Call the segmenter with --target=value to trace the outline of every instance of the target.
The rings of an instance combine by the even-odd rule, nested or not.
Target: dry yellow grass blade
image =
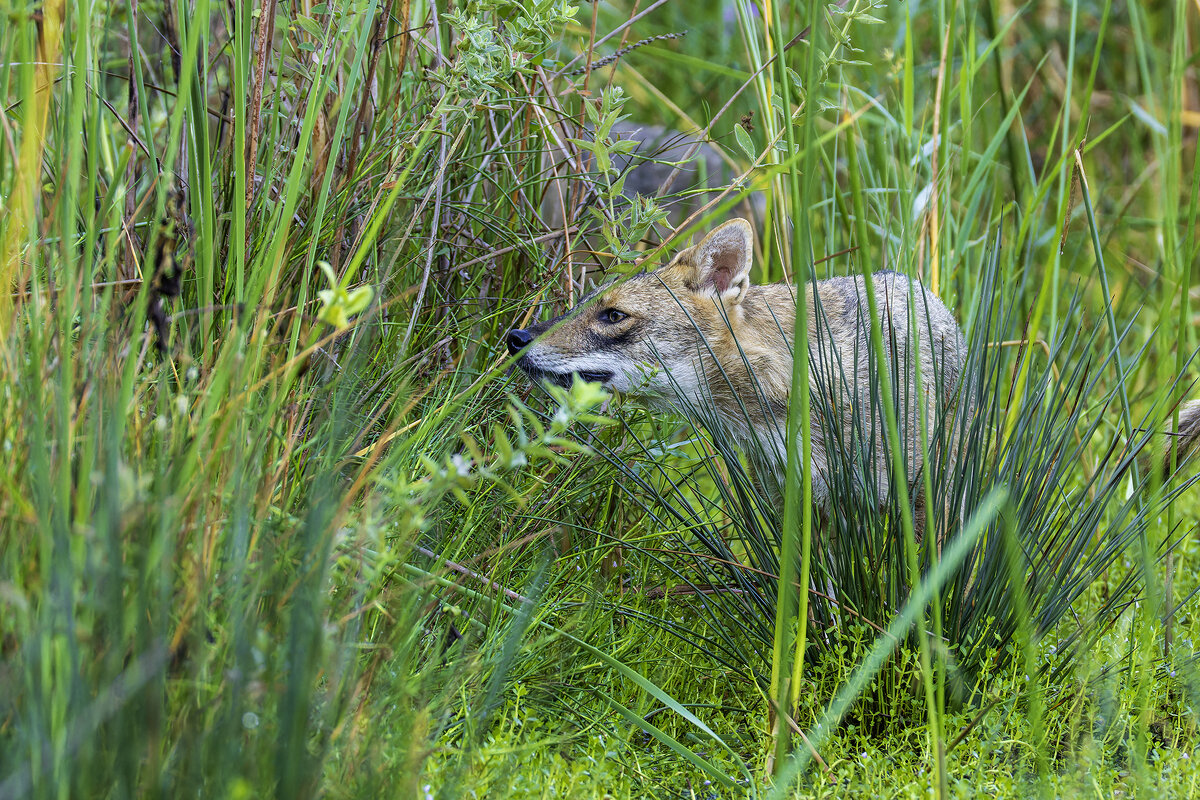
[[[33,100],[24,108],[19,160],[7,208],[8,226],[4,234],[3,249],[0,253],[0,267],[3,271],[3,286],[20,288],[23,283],[23,253],[28,227],[33,211],[34,194],[39,184],[40,167],[46,139],[46,123],[54,86],[59,70],[64,0],[48,0],[42,7],[32,92],[25,87],[25,97]],[[0,291],[0,330],[7,329],[11,313],[11,291]]]

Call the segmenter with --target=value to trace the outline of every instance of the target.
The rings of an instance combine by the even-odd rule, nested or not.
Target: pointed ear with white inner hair
[[[697,288],[702,291],[713,291],[726,303],[738,304],[742,301],[750,285],[749,273],[752,265],[753,243],[753,230],[745,219],[735,219],[721,225],[709,233],[695,249],[693,257],[697,280]]]

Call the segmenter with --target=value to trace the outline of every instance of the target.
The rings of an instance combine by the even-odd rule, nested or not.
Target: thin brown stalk
[[[252,78],[250,108],[247,115],[248,119],[247,151],[244,155],[247,179],[246,184],[246,211],[249,218],[254,201],[257,153],[262,121],[262,100],[266,78],[267,62],[274,34],[274,22],[277,9],[277,0],[265,0],[259,19],[258,27],[253,45],[255,64],[255,69]],[[247,248],[252,227],[248,218],[246,223]]]
[[[589,61],[593,50],[624,30],[659,7],[665,4],[669,0],[658,0],[642,11],[635,14],[619,26],[595,42],[589,48],[587,56]],[[570,70],[583,55],[576,55],[555,74],[561,75]]]
[[[350,150],[345,162],[342,178],[343,187],[352,183],[355,178],[361,146],[368,135],[367,116],[372,107],[372,91],[383,46],[388,21],[391,15],[392,1],[379,9],[370,49],[370,58],[367,73],[363,81],[350,142]],[[333,242],[330,257],[330,263],[335,271],[339,270],[346,223],[346,217],[341,217]]]
[[[443,195],[447,162],[447,147],[444,137],[440,143],[439,169],[436,175],[434,209],[430,229],[430,242],[427,248],[426,257],[419,289],[404,336],[399,349],[399,358],[406,356],[415,325],[423,304],[431,272],[441,219]]]
[[[502,594],[509,599],[517,602],[524,603],[530,602],[526,597],[501,585],[482,575],[456,563],[445,559],[433,552],[419,545],[413,545],[414,550],[440,563],[453,571],[465,576],[469,577]]]
[[[534,244],[552,240],[565,235],[569,236],[578,230],[578,226],[571,226],[565,231],[556,230],[533,238],[523,242],[494,250],[485,255],[474,258],[456,265],[457,270],[493,259],[497,256],[509,253],[529,244]]]
[[[140,121],[140,110],[135,73],[135,60],[138,44],[138,0],[130,0],[130,15],[129,24],[130,50],[128,60],[128,92],[127,113],[130,128],[135,131]],[[133,279],[136,274],[136,255],[131,237],[124,237],[124,257],[118,267],[117,275],[118,279]],[[125,187],[135,187],[139,181],[137,159],[130,158],[125,171]],[[131,225],[133,221],[136,203],[136,193],[127,189],[125,199],[125,217],[124,224]],[[145,152],[145,145],[134,135],[134,139]]]
[[[403,73],[404,67],[406,62],[410,40],[410,35],[409,28],[411,11],[410,6],[411,0],[400,0],[400,8],[398,16],[399,27],[401,31],[401,36],[400,51],[397,60],[397,77]]]
[[[931,169],[930,207],[929,222],[931,285],[931,289],[935,296],[939,294],[940,277],[939,258],[939,198],[940,194],[938,165],[939,157],[941,111],[945,78],[948,68],[951,26],[947,25],[943,39],[941,57],[934,97]]]

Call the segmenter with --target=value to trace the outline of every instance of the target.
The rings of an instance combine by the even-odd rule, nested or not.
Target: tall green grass
[[[430,370],[428,338],[396,372],[381,364],[385,353],[405,355],[395,314],[406,306],[421,319],[406,283],[408,267],[428,250],[431,231],[396,222],[402,208],[416,221],[453,155],[441,132],[453,119],[483,128],[474,104],[512,73],[492,52],[467,70],[465,58],[440,64],[439,83],[392,59],[413,51],[412,30],[375,3],[325,6],[310,13],[201,4],[191,7],[55,5],[18,15],[1,45],[17,143],[3,163],[5,213],[3,383],[3,660],[5,677],[0,797],[173,794],[305,796],[416,788],[429,742],[454,729],[453,708],[463,691],[491,703],[526,628],[512,627],[503,650],[464,657],[458,641],[476,641],[497,584],[476,575],[472,593],[442,608],[450,568],[430,547],[438,504],[481,485],[502,490],[513,465],[562,459],[564,429],[599,399],[562,396],[560,417],[549,427],[519,413],[481,449],[461,435],[481,382]],[[561,12],[546,4],[529,25],[552,23]],[[505,45],[544,46],[528,26],[525,40]]]
[[[699,793],[705,779],[725,794],[798,791],[817,795],[828,776],[863,794],[922,784],[926,777],[853,771],[864,740],[932,776],[938,793],[1003,768],[976,751],[1012,738],[1029,781],[1049,790],[1077,754],[1104,787],[1184,793],[1187,777],[1155,775],[1162,719],[1172,718],[1178,747],[1194,747],[1191,597],[1195,580],[1193,470],[1161,477],[1137,465],[1191,388],[1199,194],[1195,177],[1194,8],[1076,2],[1058,10],[947,3],[901,8],[868,4],[614,4],[367,2],[303,6],[54,2],[10,8],[0,44],[0,197],[0,677],[0,797],[172,795],[307,796]],[[607,94],[608,111],[685,130],[704,127],[735,164],[757,165],[727,199],[752,187],[767,194],[761,277],[802,279],[888,267],[926,280],[971,333],[976,417],[964,422],[962,472],[930,466],[916,494],[963,493],[972,507],[918,543],[905,505],[847,507],[824,528],[812,518],[800,471],[792,470],[784,509],[762,503],[730,443],[620,400],[594,416],[602,398],[584,387],[545,399],[504,376],[502,331],[579,299],[597,276],[675,247],[724,209],[716,204],[659,249],[580,252],[589,243],[638,238],[652,207],[610,221],[573,207],[564,233],[540,219],[547,144],[569,138]],[[682,30],[597,69],[586,65],[636,41]],[[820,408],[817,395],[786,423],[801,431]],[[1103,772],[1108,759],[1129,767],[1128,779]]]

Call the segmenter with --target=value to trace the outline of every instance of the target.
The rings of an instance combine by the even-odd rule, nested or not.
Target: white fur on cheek
[[[654,389],[654,393],[664,398],[674,398],[685,409],[688,404],[695,406],[701,403],[709,403],[705,398],[709,395],[704,389],[704,381],[697,362],[683,362],[674,364],[670,369],[660,366],[655,373],[649,376],[649,383]]]

